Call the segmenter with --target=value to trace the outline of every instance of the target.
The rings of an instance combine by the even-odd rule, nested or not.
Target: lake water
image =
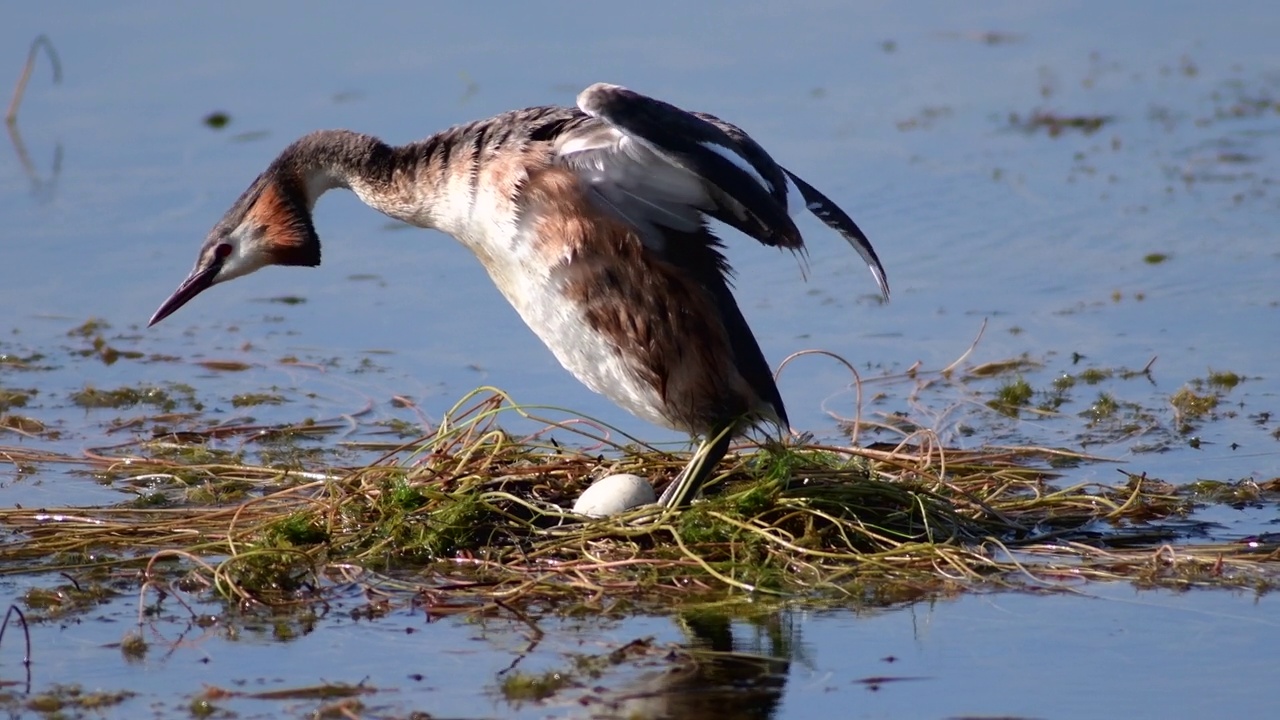
[[[24,413],[62,431],[47,447],[66,452],[122,440],[107,428],[116,411],[85,411],[67,399],[78,388],[184,381],[215,411],[234,418],[230,397],[272,385],[288,389],[292,405],[253,411],[263,421],[335,416],[364,407],[412,421],[436,419],[473,386],[494,383],[528,403],[552,403],[594,415],[649,440],[679,439],[627,416],[571,379],[504,303],[470,253],[439,233],[397,229],[349,195],[327,195],[316,212],[325,258],[319,269],[273,269],[210,291],[151,331],[144,322],[186,273],[207,230],[284,145],[313,128],[348,127],[404,143],[450,125],[526,105],[569,103],[590,82],[611,81],[741,124],[778,159],[845,207],[872,239],[889,273],[893,302],[876,302],[871,278],[845,243],[812,218],[801,225],[811,249],[807,282],[792,258],[730,237],[740,303],[772,363],[801,348],[825,348],[851,360],[880,397],[864,414],[905,413],[957,444],[1027,442],[1087,448],[1171,483],[1280,477],[1280,249],[1276,229],[1280,211],[1280,11],[1267,2],[857,3],[812,0],[789,3],[642,3],[628,8],[555,2],[498,6],[396,2],[365,6],[302,3],[28,3],[7,9],[0,30],[0,78],[16,77],[32,38],[47,32],[61,61],[63,82],[52,84],[48,58],[40,57],[19,115],[20,145],[0,157],[0,354],[48,358],[40,374],[0,369],[0,388],[37,388]],[[1273,595],[1137,591],[1127,585],[1083,585],[1072,595],[977,594],[885,609],[783,607],[728,622],[736,649],[787,659],[754,716],[955,717],[1148,717],[1267,716],[1279,709],[1266,659],[1280,639]],[[334,680],[399,688],[367,701],[386,715],[417,709],[441,716],[555,716],[595,712],[581,703],[510,705],[493,694],[501,671],[524,653],[526,631],[517,623],[398,617],[370,623],[326,622],[297,640],[202,638],[129,665],[110,647],[129,628],[136,601],[122,598],[101,611],[112,622],[37,626],[35,686],[60,682],[143,693],[111,711],[125,717],[180,711],[203,686],[252,679],[290,688]],[[1054,417],[995,418],[980,400],[995,383],[946,383],[917,396],[897,374],[916,364],[937,371],[962,355],[987,324],[965,366],[1028,356],[1027,379],[1038,389],[1081,369],[1152,371],[1078,390]],[[651,636],[658,642],[691,642],[685,618],[648,616],[546,622],[547,639],[525,661],[556,668],[571,654]],[[806,357],[783,373],[781,385],[794,426],[830,438],[854,409],[847,371],[834,362]],[[33,506],[117,503],[120,491],[75,475],[0,472],[0,503]],[[1240,374],[1213,421],[1181,433],[1168,397],[1213,370]],[[69,332],[93,316],[108,323],[113,343],[178,361],[100,363]],[[1102,391],[1147,412],[1132,433],[1096,434],[1081,418]],[[1278,530],[1275,505],[1214,514],[1225,539]],[[672,704],[635,713],[711,717],[688,690],[642,692]],[[246,700],[234,707],[244,717],[308,713],[314,702]],[[213,373],[189,359],[240,360],[253,366],[245,373]],[[1065,479],[1120,482],[1114,465],[1091,465]],[[769,623],[786,625],[786,649],[755,642]],[[0,600],[48,579],[5,576]],[[1058,129],[1027,124],[1038,113],[1070,121]],[[15,646],[4,646],[4,679],[16,677]],[[394,394],[412,397],[422,416],[391,406]],[[638,666],[609,685],[651,682]],[[316,364],[324,371],[278,365],[285,355]],[[224,111],[232,122],[214,131],[202,119]],[[911,680],[856,683],[880,675]]]

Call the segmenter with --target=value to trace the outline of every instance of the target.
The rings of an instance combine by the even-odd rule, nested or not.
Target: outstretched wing
[[[616,85],[596,83],[579,94],[577,104],[584,113],[597,122],[585,122],[559,135],[556,146],[558,157],[589,183],[597,200],[638,229],[644,242],[658,250],[664,250],[663,227],[689,233],[702,228],[704,215],[720,220],[766,245],[803,250],[803,241],[791,217],[806,208],[843,236],[866,261],[883,295],[889,297],[884,269],[868,239],[844,211],[812,186],[775,162],[763,148],[738,127],[706,113],[692,113]]]
[[[847,214],[836,204],[820,192],[789,170],[784,171],[804,202],[804,206],[827,225],[838,232],[859,254],[868,266],[885,300],[888,300],[890,293],[884,268],[868,238]]]
[[[699,117],[717,126],[736,143],[741,154],[750,160],[754,166],[771,166],[786,177],[787,185],[782,199],[792,217],[807,209],[843,237],[859,254],[867,264],[883,296],[887,300],[890,294],[884,269],[870,241],[852,219],[837,205],[818,190],[791,171],[776,165],[764,149],[740,128],[709,114],[694,113]]]
[[[556,149],[562,160],[587,180],[604,203],[644,232],[657,225],[690,232],[702,226],[702,215],[713,217],[768,245],[796,249],[804,247],[801,235],[786,211],[786,179],[783,170],[764,155],[763,161],[744,154],[741,145],[718,125],[679,108],[614,85],[600,83],[590,86],[578,96],[578,107],[597,122],[583,124],[560,135]],[[660,237],[650,236],[645,242],[660,242]]]

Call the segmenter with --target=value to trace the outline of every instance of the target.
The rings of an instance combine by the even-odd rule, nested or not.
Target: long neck
[[[366,204],[393,218],[422,227],[438,227],[440,218],[437,210],[448,193],[448,180],[442,160],[441,144],[437,137],[402,147],[391,146],[374,137],[345,130],[325,130],[311,133],[298,140],[283,152],[275,163],[280,174],[297,178],[302,183],[308,209],[313,209],[320,195],[333,188],[349,188]]]
[[[376,138],[345,130],[320,131],[308,134],[286,148],[242,194],[205,239],[209,265],[219,267],[218,282],[246,274],[266,265],[319,265],[322,247],[313,223],[313,208],[321,195],[332,188],[349,188],[366,204],[395,219],[418,226],[439,229],[457,238],[483,258],[499,257],[494,244],[511,238],[518,215],[514,197],[526,167],[520,163],[491,162],[502,148],[500,139],[481,144],[487,126],[499,118],[454,128],[409,145],[394,148]],[[525,128],[501,136],[523,144],[531,139]],[[482,173],[486,168],[504,179],[497,182]],[[228,247],[235,260],[226,260]]]
[[[390,146],[374,137],[344,130],[318,131],[303,137],[283,152],[272,169],[276,178],[292,178],[309,211],[323,192],[338,187],[350,188],[366,204],[391,217],[419,227],[435,228],[450,234],[481,255],[510,238],[519,215],[518,191],[530,169],[548,161],[549,142],[566,124],[586,118],[576,109],[547,106],[511,111],[486,119],[453,127],[405,146]]]

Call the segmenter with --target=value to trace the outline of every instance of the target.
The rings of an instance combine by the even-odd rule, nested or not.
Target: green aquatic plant
[[[243,606],[307,607],[324,599],[327,576],[358,571],[378,575],[381,586],[421,587],[434,602],[481,606],[490,602],[555,602],[601,596],[659,602],[689,602],[736,593],[873,598],[919,596],[974,582],[1015,587],[1072,563],[1074,577],[1123,577],[1125,564],[1172,541],[1158,528],[1118,549],[1094,531],[1099,523],[1123,527],[1185,517],[1191,502],[1241,500],[1238,494],[1183,491],[1133,475],[1124,486],[1086,485],[1054,487],[1054,468],[1100,461],[1080,452],[1044,447],[948,448],[908,423],[893,446],[843,447],[799,439],[740,447],[719,464],[703,500],[680,512],[644,507],[607,519],[575,517],[568,509],[603,466],[669,483],[683,459],[582,419],[561,423],[543,418],[544,409],[518,405],[501,392],[485,388],[467,397],[423,437],[384,446],[378,459],[350,468],[333,463],[338,454],[303,455],[273,466],[209,446],[213,436],[272,438],[255,457],[269,457],[272,443],[324,437],[332,427],[312,420],[274,428],[217,425],[206,432],[163,433],[141,442],[78,458],[12,448],[5,451],[13,463],[74,462],[90,466],[103,482],[141,488],[134,501],[97,509],[0,509],[0,520],[15,533],[0,549],[0,572],[75,569],[78,575],[133,565],[149,583],[178,583]],[[1102,392],[1084,415],[1103,438],[1132,433],[1150,419],[1143,411]],[[1222,562],[1232,569],[1219,582],[1271,583],[1266,558],[1220,547],[1212,558],[1198,549],[1179,554],[1180,563]],[[1203,573],[1175,566],[1143,575],[1143,582],[1185,582]],[[30,606],[42,613],[81,612],[55,594],[75,595],[64,588]],[[1030,403],[1029,383],[1006,379],[1009,403]],[[530,424],[543,429],[517,436],[504,427]]]

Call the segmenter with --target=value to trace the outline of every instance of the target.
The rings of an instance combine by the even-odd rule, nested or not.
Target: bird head
[[[155,325],[211,286],[246,275],[268,265],[317,266],[320,262],[320,243],[312,222],[310,206],[305,184],[300,177],[284,170],[277,163],[253,183],[209,233],[201,248],[195,265],[188,276],[151,317],[148,326]]]

